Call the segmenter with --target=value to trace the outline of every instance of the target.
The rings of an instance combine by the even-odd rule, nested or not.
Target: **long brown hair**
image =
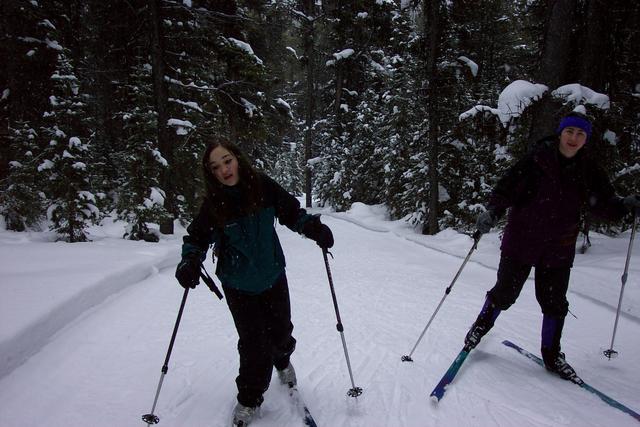
[[[202,170],[205,181],[206,191],[206,197],[211,202],[214,212],[215,221],[219,227],[223,227],[227,220],[235,216],[244,216],[255,212],[262,206],[262,188],[259,174],[251,164],[244,153],[234,144],[222,137],[216,137],[208,145],[202,158]],[[239,180],[237,186],[242,196],[240,204],[234,203],[224,189],[224,186],[214,175],[209,166],[209,158],[212,151],[218,147],[223,147],[235,156],[238,162],[238,168]]]

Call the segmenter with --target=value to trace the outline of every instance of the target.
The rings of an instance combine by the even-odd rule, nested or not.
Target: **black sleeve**
[[[305,223],[314,216],[307,214],[306,210],[301,207],[299,202],[294,196],[289,193],[270,177],[263,175],[264,192],[271,198],[279,223],[300,234]]]
[[[491,194],[489,200],[488,207],[498,218],[502,217],[507,209],[525,198],[531,197],[536,190],[535,185],[537,171],[534,159],[534,155],[530,153],[510,167],[503,177],[498,181]]]
[[[219,237],[219,234],[213,220],[213,211],[211,203],[208,199],[205,199],[202,204],[197,215],[187,228],[187,235],[183,236],[182,255],[183,256],[193,253],[197,253],[203,260],[206,256],[206,253],[210,245],[216,243]]]
[[[590,178],[588,192],[588,202],[589,211],[596,216],[606,220],[616,221],[621,219],[627,212],[624,206],[621,198],[617,196],[615,191],[606,174],[599,166],[592,164],[589,170]]]

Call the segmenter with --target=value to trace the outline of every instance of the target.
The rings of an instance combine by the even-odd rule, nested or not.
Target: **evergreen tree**
[[[2,191],[0,191],[0,213],[5,217],[6,225],[9,230],[22,231],[29,229],[37,229],[44,216],[45,202],[37,175],[35,154],[39,152],[37,141],[39,134],[25,122],[13,122],[8,141],[10,145],[11,159],[9,163],[9,173],[2,183]]]
[[[140,1],[116,0],[105,2],[98,0],[89,0],[83,12],[82,23],[80,27],[85,53],[82,58],[79,77],[88,96],[86,121],[91,126],[92,132],[91,158],[92,170],[91,186],[97,197],[98,206],[105,216],[115,212],[119,189],[126,177],[120,158],[125,150],[130,130],[124,131],[123,112],[133,108],[131,104],[134,98],[128,90],[129,76],[135,77],[137,70],[139,48],[141,44],[140,29],[142,11],[136,8]]]
[[[347,209],[352,202],[384,203],[384,165],[382,160],[387,142],[379,131],[387,119],[382,98],[387,90],[394,67],[392,58],[396,55],[389,43],[389,34],[397,34],[394,20],[401,12],[393,2],[364,2],[338,3],[332,5],[329,24],[331,36],[327,38],[327,48],[332,57],[325,63],[333,72],[332,80],[327,83],[328,95],[324,100],[327,120],[320,135],[322,163],[316,168],[318,194],[323,201],[327,201],[337,209]]]
[[[70,241],[81,239],[87,218],[97,219],[96,203],[105,215],[112,210],[129,224],[127,237],[144,237],[152,223],[172,224],[175,217],[186,223],[198,204],[202,184],[199,163],[205,143],[221,134],[240,145],[257,166],[299,195],[304,174],[308,205],[311,200],[311,166],[314,172],[314,189],[322,202],[347,210],[353,202],[388,205],[392,218],[406,218],[430,233],[446,227],[470,230],[498,176],[530,147],[531,135],[551,133],[557,117],[577,105],[551,95],[558,86],[574,82],[610,97],[609,109],[586,107],[596,123],[591,149],[601,160],[622,195],[637,191],[640,157],[637,100],[637,24],[640,8],[618,0],[605,4],[594,1],[551,2],[524,0],[478,0],[409,2],[361,0],[351,2],[299,0],[277,2],[248,0],[183,2],[136,0],[49,2],[14,0],[1,3],[1,49],[7,61],[0,73],[0,139],[0,211],[11,229],[35,227],[48,208],[55,227]],[[502,92],[518,79],[550,86],[546,98],[504,120],[493,114]],[[608,224],[597,224],[603,230],[612,230]]]
[[[526,78],[526,68],[521,66],[530,55],[522,33],[513,29],[513,22],[519,21],[518,3],[499,0],[479,3],[473,0],[453,3],[451,11],[451,25],[448,37],[448,47],[451,73],[449,77],[451,92],[446,103],[450,107],[446,128],[451,130],[444,142],[440,161],[443,165],[441,172],[447,200],[442,202],[443,214],[440,220],[440,226],[447,227],[466,228],[465,225],[473,225],[477,214],[481,212],[495,181],[495,177],[501,176],[507,162],[511,157],[508,146],[515,138],[509,138],[509,132],[515,132],[514,122],[510,121],[511,128],[507,129],[493,114],[480,112],[469,119],[459,120],[469,108],[478,105],[498,105],[498,96],[514,75]]]
[[[414,224],[423,222],[426,178],[426,153],[421,151],[418,142],[423,131],[424,119],[421,98],[423,93],[420,89],[420,66],[416,54],[420,47],[420,39],[410,18],[410,9],[394,11],[392,19],[392,34],[383,50],[384,54],[378,61],[388,72],[383,93],[379,101],[381,109],[381,125],[378,132],[383,142],[381,148],[384,182],[384,199],[388,207],[392,219],[399,219],[405,217]]]
[[[0,213],[5,216],[7,227],[12,230],[20,231],[38,226],[40,219],[44,217],[46,206],[37,185],[36,162],[40,152],[38,141],[38,133],[42,120],[42,113],[47,107],[48,101],[44,94],[49,92],[51,85],[50,77],[53,72],[57,56],[56,45],[52,34],[54,27],[47,5],[25,1],[7,1],[1,3],[0,48],[5,65],[0,73]]]
[[[168,165],[158,149],[155,126],[155,112],[153,105],[151,82],[151,66],[147,62],[137,67],[137,73],[132,75],[130,82],[124,88],[129,95],[131,108],[118,114],[123,123],[124,141],[123,150],[115,155],[120,177],[117,186],[117,216],[127,223],[124,237],[134,240],[156,240],[149,228],[149,223],[158,224],[169,215],[164,206],[165,194],[160,187],[160,170]]]
[[[90,173],[89,152],[90,138],[88,130],[83,126],[83,119],[86,114],[86,100],[81,91],[66,49],[60,46],[55,72],[50,76],[53,82],[52,92],[48,98],[50,103],[49,110],[44,113],[44,122],[40,132],[45,144],[37,171],[46,177],[44,189],[49,205],[47,212],[48,217],[52,222],[51,228],[56,231],[61,238],[69,242],[78,242],[88,240],[85,231],[88,221],[98,219],[99,213],[95,205],[95,197],[90,190]]]

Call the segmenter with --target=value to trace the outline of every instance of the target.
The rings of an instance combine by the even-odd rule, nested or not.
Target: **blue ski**
[[[594,394],[609,405],[626,413],[640,422],[640,414],[639,414],[621,403],[603,393],[586,383],[582,379],[578,378],[575,380],[570,380],[582,388]],[[515,344],[505,339],[502,344],[514,349],[524,356],[542,366],[544,366],[543,360],[537,356],[527,351]]]
[[[303,419],[304,425],[310,427],[317,427],[317,426],[306,404],[303,400],[296,386],[287,386],[289,395],[299,412]]]
[[[464,347],[453,362],[440,381],[436,386],[432,392],[430,396],[435,401],[440,401],[444,395],[447,387],[454,379],[459,370],[469,353],[469,350]]]

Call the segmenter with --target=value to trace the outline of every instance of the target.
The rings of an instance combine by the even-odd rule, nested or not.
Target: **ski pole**
[[[603,352],[606,357],[610,359],[617,357],[618,353],[613,348],[619,317],[624,290],[627,279],[630,260],[633,244],[634,239],[636,232],[637,220],[638,216],[636,210],[634,216],[631,235],[628,248],[624,271],[621,277],[621,287],[614,325],[610,348]]]
[[[183,312],[188,294],[190,288],[186,287],[184,292],[174,328],[165,360],[161,370],[161,374],[159,382],[152,407],[151,412],[142,416],[142,420],[148,425],[159,423],[159,417],[154,414],[155,409],[164,378],[168,370],[168,365],[174,343],[177,333],[179,325]]]
[[[223,295],[219,289],[218,289],[213,280],[209,275],[203,265],[201,264],[200,269],[201,267],[200,276],[210,290],[221,300],[223,299]]]
[[[466,264],[477,247],[479,241],[482,235],[481,231],[476,231],[472,237],[474,241],[473,245],[468,253],[461,266],[457,272],[450,285],[446,288],[445,293],[431,317],[423,330],[414,346],[411,351],[409,355],[404,355],[400,358],[403,362],[407,361],[412,362],[413,360],[411,357],[413,353],[416,349],[426,332],[436,315],[461,273]]]
[[[335,292],[331,273],[327,255],[328,253],[330,254],[326,248],[322,248],[323,257],[327,273],[334,307],[337,319],[337,323],[336,327],[339,332],[340,333],[344,351],[347,365],[352,387],[346,394],[351,397],[356,397],[361,395],[363,391],[362,388],[355,386],[354,380],[349,357],[346,343],[343,332],[344,329],[341,320],[339,312],[337,300]]]

